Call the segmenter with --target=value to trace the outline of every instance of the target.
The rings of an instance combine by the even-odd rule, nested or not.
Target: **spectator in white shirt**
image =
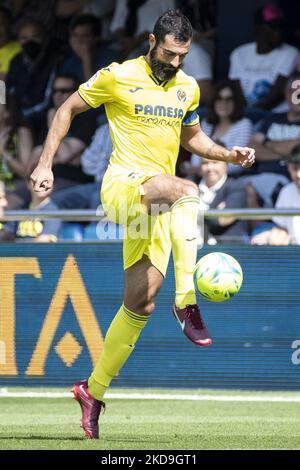
[[[280,9],[275,5],[267,4],[256,12],[255,20],[256,32],[256,42],[249,43],[238,47],[231,53],[230,62],[229,78],[235,80],[239,80],[249,106],[266,110],[270,110],[282,112],[287,109],[284,100],[284,90],[287,77],[291,75],[296,66],[296,63],[299,57],[299,51],[294,47],[282,42],[282,32],[284,21],[284,16]]]

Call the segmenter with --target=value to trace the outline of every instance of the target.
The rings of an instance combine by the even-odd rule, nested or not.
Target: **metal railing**
[[[19,221],[31,219],[60,219],[66,221],[99,221],[105,217],[104,211],[100,208],[97,211],[88,209],[84,210],[13,210],[5,211],[1,218],[1,222],[12,221]],[[267,220],[276,216],[289,217],[296,216],[300,216],[300,208],[298,209],[292,208],[288,209],[229,209],[219,210],[215,209],[204,211],[204,218],[231,217],[248,220],[252,219]]]

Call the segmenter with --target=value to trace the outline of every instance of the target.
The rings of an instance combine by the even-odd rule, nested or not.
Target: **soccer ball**
[[[235,295],[240,290],[243,280],[243,273],[240,265],[236,259],[226,253],[218,252],[205,255],[197,263],[194,272],[194,282],[200,294],[207,300],[215,302],[221,302],[229,299]]]

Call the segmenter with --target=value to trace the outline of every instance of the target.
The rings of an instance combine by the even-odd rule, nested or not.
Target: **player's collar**
[[[149,76],[153,80],[156,85],[164,87],[169,81],[170,80],[164,80],[162,81],[157,78],[152,72]]]

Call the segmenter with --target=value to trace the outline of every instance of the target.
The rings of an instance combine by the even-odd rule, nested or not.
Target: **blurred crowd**
[[[180,8],[189,18],[194,29],[194,40],[182,68],[196,79],[201,89],[199,113],[203,130],[215,141],[230,149],[234,145],[255,147],[257,164],[250,170],[229,164],[202,159],[181,149],[177,167],[178,176],[191,179],[198,184],[204,209],[285,208],[300,209],[300,52],[295,41],[293,46],[283,41],[286,17],[276,2],[263,4],[254,14],[255,40],[234,49],[228,58],[229,69],[228,77],[216,77],[215,69],[218,39],[217,0],[50,0],[0,0],[0,84],[0,112],[0,214],[6,209],[96,209],[101,202],[99,198],[101,181],[107,166],[112,147],[104,109],[91,110],[75,118],[67,135],[62,142],[54,158],[55,185],[51,195],[42,201],[31,189],[28,178],[37,163],[50,125],[57,109],[80,85],[102,67],[147,53],[149,33],[158,17],[169,8]],[[207,243],[241,243],[279,245],[300,244],[300,216],[274,218],[267,221],[251,221],[225,217],[206,220],[204,237]],[[0,241],[19,241],[96,240],[99,233],[95,222],[83,224],[67,224],[57,220],[32,220],[17,222],[1,222]],[[300,36],[295,29],[295,39]]]

